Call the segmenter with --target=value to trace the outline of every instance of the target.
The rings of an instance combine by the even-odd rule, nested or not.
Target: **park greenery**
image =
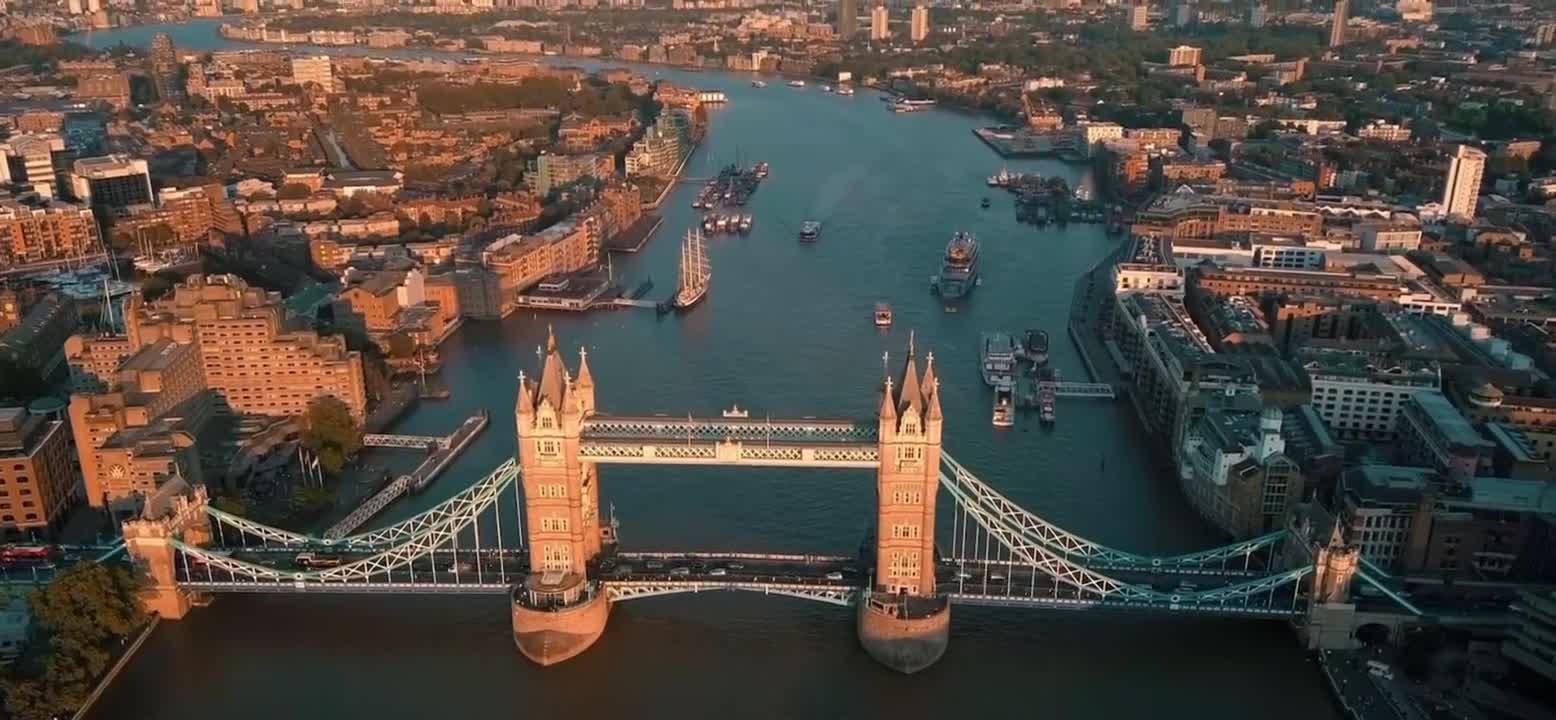
[[[128,636],[147,620],[137,597],[138,587],[135,579],[126,569],[85,562],[65,571],[32,595],[29,602],[37,634],[27,651],[6,674],[0,685],[4,692],[6,716],[14,720],[47,720],[69,716],[84,704],[95,682],[106,672]]]
[[[344,402],[332,396],[320,396],[310,403],[304,416],[304,429],[302,439],[304,446],[318,457],[322,469],[329,475],[334,476],[340,472],[348,459],[362,447],[363,429],[357,422]]]
[[[458,85],[442,82],[423,82],[419,89],[419,100],[424,109],[439,114],[516,109],[551,109],[566,114],[575,112],[586,117],[617,115],[626,113],[637,107],[638,101],[625,84],[587,83],[575,93],[567,81],[553,77],[526,78],[517,85],[480,82],[468,85]]]

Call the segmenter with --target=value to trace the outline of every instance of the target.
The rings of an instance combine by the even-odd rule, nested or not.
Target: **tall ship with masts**
[[[704,236],[700,230],[694,227],[688,231],[682,245],[679,288],[672,301],[675,309],[688,309],[702,300],[707,293],[711,276],[711,266],[705,250]]]

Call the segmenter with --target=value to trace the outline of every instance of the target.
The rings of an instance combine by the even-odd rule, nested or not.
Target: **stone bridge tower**
[[[1314,557],[1314,569],[1311,578],[1306,636],[1309,649],[1345,649],[1359,646],[1354,634],[1357,623],[1355,606],[1351,601],[1351,585],[1359,568],[1360,552],[1358,547],[1345,541],[1341,518],[1336,517],[1326,544],[1317,548]]]
[[[879,427],[878,513],[876,527],[876,559],[873,582],[860,605],[858,631],[862,645],[878,661],[901,672],[912,673],[927,667],[942,657],[948,643],[949,603],[936,589],[935,525],[943,419],[931,352],[920,377],[911,340],[900,382],[887,377],[878,417]]]
[[[525,581],[516,588],[512,605],[514,638],[522,654],[543,666],[561,662],[586,650],[603,632],[609,612],[609,603],[597,579],[589,576],[603,544],[614,540],[610,526],[602,526],[599,515],[598,478],[595,466],[580,459],[580,437],[584,420],[593,414],[595,406],[594,386],[585,351],[581,350],[577,378],[571,377],[561,356],[555,336],[549,335],[543,367],[538,382],[521,376],[516,408],[518,457],[526,506],[526,541],[530,554],[530,571]]]
[[[140,596],[146,609],[166,619],[180,619],[187,614],[194,603],[195,594],[177,586],[177,552],[171,541],[178,540],[189,545],[205,545],[211,541],[212,535],[209,517],[206,513],[207,495],[204,486],[196,486],[191,491],[180,478],[167,483],[147,500],[145,508],[140,518],[123,522],[122,529],[127,552],[147,583]]]

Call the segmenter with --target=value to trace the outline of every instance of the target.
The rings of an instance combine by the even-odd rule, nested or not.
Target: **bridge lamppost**
[[[950,613],[948,598],[936,588],[935,520],[942,438],[943,418],[931,352],[920,377],[911,341],[900,383],[886,377],[879,418],[878,516],[876,526],[876,558],[874,579],[859,605],[858,634],[862,645],[874,659],[900,672],[913,673],[928,667],[942,656],[948,644]]]
[[[530,567],[526,578],[514,590],[511,610],[515,641],[522,654],[540,665],[550,665],[569,659],[586,650],[603,633],[609,613],[609,600],[598,579],[588,575],[605,542],[614,542],[608,526],[602,528],[599,515],[598,476],[594,464],[580,459],[580,439],[584,421],[595,412],[594,387],[585,352],[581,350],[577,378],[569,376],[554,335],[550,335],[539,381],[521,378],[516,408],[519,462],[526,504],[525,521]]]

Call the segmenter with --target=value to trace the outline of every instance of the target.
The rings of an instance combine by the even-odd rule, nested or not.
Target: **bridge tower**
[[[127,554],[135,563],[147,585],[141,592],[141,600],[147,611],[155,613],[165,619],[182,619],[194,604],[195,594],[177,586],[177,553],[171,541],[178,540],[190,545],[203,545],[210,542],[212,535],[209,517],[205,511],[208,500],[205,487],[197,486],[190,490],[181,479],[175,478],[167,483],[147,500],[141,517],[123,522],[122,529]]]
[[[526,527],[530,566],[527,577],[515,590],[512,603],[512,618],[515,641],[522,654],[540,665],[550,665],[572,658],[589,647],[603,633],[609,613],[609,601],[597,579],[589,575],[604,544],[614,542],[613,529],[600,523],[597,474],[595,466],[580,459],[580,437],[583,421],[595,411],[595,390],[585,351],[581,349],[577,378],[571,377],[560,354],[554,334],[549,334],[540,380],[521,378],[516,408],[519,463],[526,502]]]
[[[886,378],[879,418],[878,516],[876,526],[876,559],[873,582],[859,606],[858,631],[862,645],[876,660],[900,672],[913,673],[930,666],[942,656],[948,644],[950,613],[948,599],[936,589],[935,525],[943,420],[932,352],[927,358],[921,379],[911,339],[900,382]]]
[[[1360,642],[1353,636],[1357,623],[1355,606],[1350,600],[1351,584],[1359,568],[1360,548],[1345,541],[1341,518],[1336,517],[1327,543],[1316,550],[1310,589],[1306,636],[1309,649],[1347,649],[1357,647]]]

